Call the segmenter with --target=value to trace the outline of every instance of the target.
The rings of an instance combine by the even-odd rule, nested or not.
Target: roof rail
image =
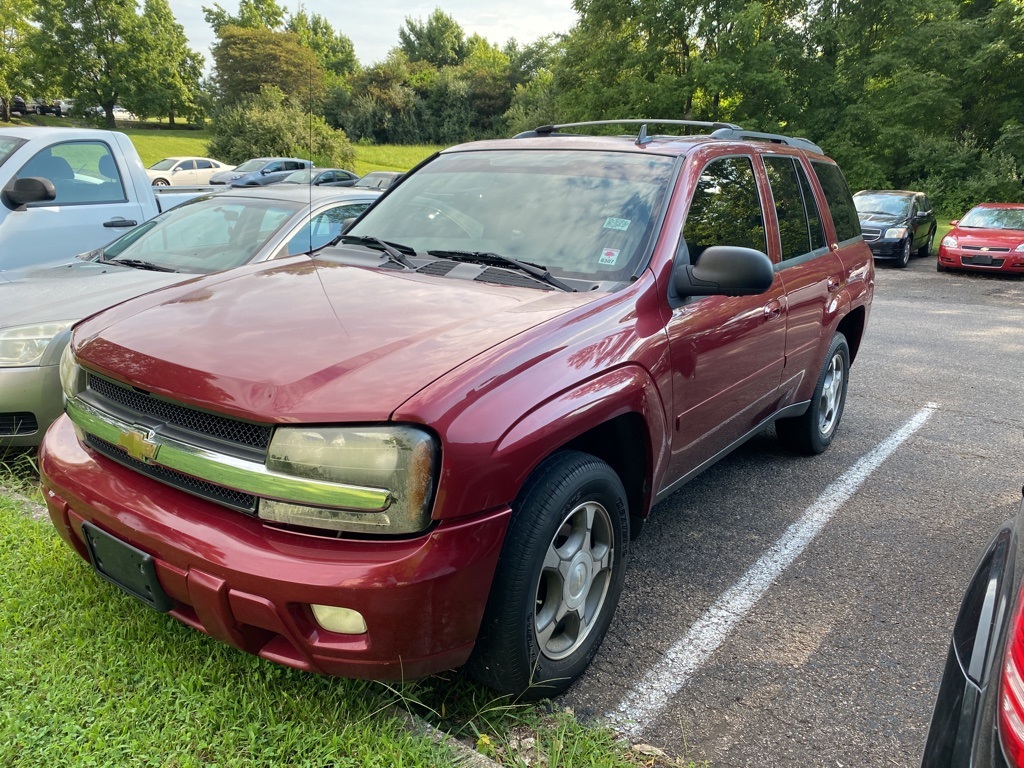
[[[588,121],[554,125],[548,125],[540,126],[531,131],[526,131],[516,135],[515,138],[532,138],[551,134],[567,128],[608,125],[635,125],[644,126],[648,124],[667,125],[720,129],[741,131],[740,126],[730,123],[686,120],[634,119],[624,119],[620,120],[608,120]],[[642,135],[646,137],[646,131]]]
[[[737,126],[720,128],[711,133],[711,137],[727,140],[737,140],[752,139],[781,144],[815,152],[819,154],[825,154],[820,147],[807,139],[799,137],[790,137],[780,134],[746,131]]]

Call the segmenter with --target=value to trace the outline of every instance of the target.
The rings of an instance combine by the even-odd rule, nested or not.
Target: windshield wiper
[[[177,272],[177,270],[150,262],[137,259],[102,259],[99,263],[122,265],[138,269],[162,272]]]
[[[387,242],[377,237],[369,236],[353,236],[341,234],[337,237],[312,253],[318,252],[324,248],[334,246],[340,243],[345,244],[365,245],[372,248],[383,250],[391,262],[397,263],[410,270],[415,270],[416,266],[407,259],[406,254],[415,256],[417,251],[406,245]]]
[[[578,290],[555,278],[544,266],[522,261],[491,252],[478,252],[454,250],[429,250],[428,254],[435,257],[494,266],[513,268],[566,292],[576,292]]]

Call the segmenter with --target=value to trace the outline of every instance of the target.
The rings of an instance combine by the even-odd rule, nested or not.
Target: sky
[[[529,43],[550,33],[565,32],[578,20],[569,0],[531,0],[526,3],[514,0],[427,0],[421,3],[396,0],[365,0],[361,3],[350,0],[278,0],[288,11],[293,12],[304,5],[308,14],[319,13],[329,21],[337,32],[345,34],[353,41],[356,55],[362,64],[369,65],[384,59],[390,49],[399,45],[398,32],[407,17],[425,20],[436,7],[440,7],[458,22],[467,36],[476,33],[493,43],[503,44],[510,38],[514,38],[521,44]],[[237,12],[238,0],[168,0],[177,20],[183,26],[191,46],[206,58],[206,69],[211,65],[210,45],[215,41],[213,33],[203,16],[202,5],[211,6],[217,1],[230,13]]]

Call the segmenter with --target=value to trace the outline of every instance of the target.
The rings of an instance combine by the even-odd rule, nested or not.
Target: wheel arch
[[[843,333],[847,340],[850,351],[850,365],[856,358],[864,332],[866,321],[866,311],[864,307],[855,307],[841,319],[836,328],[836,332]]]

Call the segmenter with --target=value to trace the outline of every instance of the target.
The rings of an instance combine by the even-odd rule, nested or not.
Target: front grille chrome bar
[[[102,411],[77,398],[68,399],[66,406],[67,415],[83,431],[122,449],[135,460],[172,470],[227,488],[261,497],[300,504],[367,512],[379,512],[388,508],[392,500],[388,490],[300,478],[270,471],[263,464],[218,453],[174,439],[155,430],[132,424]]]

